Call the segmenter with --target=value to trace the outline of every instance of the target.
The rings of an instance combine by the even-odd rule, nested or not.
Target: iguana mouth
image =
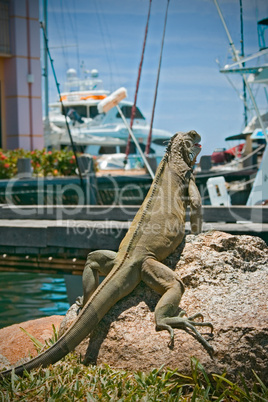
[[[191,162],[192,166],[196,163],[196,159],[198,155],[201,151],[202,145],[198,143],[194,143],[191,153],[189,155]]]

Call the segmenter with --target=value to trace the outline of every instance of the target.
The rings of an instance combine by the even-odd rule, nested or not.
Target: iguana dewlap
[[[195,326],[208,326],[212,329],[211,323],[196,322],[195,318],[202,317],[201,313],[186,319],[184,311],[177,315],[178,307],[185,287],[175,273],[161,262],[180,245],[185,235],[186,206],[190,205],[192,233],[197,233],[201,232],[201,199],[192,174],[192,166],[201,148],[199,144],[201,138],[194,130],[187,133],[178,133],[173,136],[167,148],[166,153],[157,170],[155,178],[145,199],[120,245],[117,253],[110,251],[96,251],[89,253],[83,276],[83,284],[84,290],[83,307],[76,320],[62,337],[49,349],[27,363],[15,368],[15,373],[21,375],[24,370],[28,371],[39,366],[45,367],[58,361],[77,346],[86,336],[90,334],[102,318],[116,302],[127,295],[142,281],[161,295],[155,309],[156,330],[168,330],[173,341],[173,328],[190,329],[199,342],[211,352],[212,348],[196,329]],[[107,276],[99,286],[98,274]],[[11,369],[0,373],[4,376],[10,375]]]

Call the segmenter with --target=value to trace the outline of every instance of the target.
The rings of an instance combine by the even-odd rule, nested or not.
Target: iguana
[[[58,361],[75,348],[86,336],[90,334],[99,322],[115,303],[127,295],[142,281],[162,296],[156,306],[155,311],[156,330],[168,330],[172,341],[174,336],[173,328],[179,328],[193,331],[194,335],[201,344],[211,352],[212,348],[195,327],[200,326],[209,326],[213,332],[212,323],[194,321],[198,317],[204,317],[199,313],[187,318],[183,310],[178,315],[178,307],[185,287],[176,273],[161,262],[179,246],[185,235],[185,221],[187,204],[190,204],[191,215],[190,220],[193,233],[199,233],[201,229],[201,198],[195,183],[192,172],[192,166],[201,148],[199,144],[201,138],[196,131],[190,131],[186,133],[177,133],[171,138],[165,154],[157,169],[156,175],[145,199],[135,217],[117,252],[101,250],[89,253],[83,275],[83,286],[84,290],[83,307],[76,320],[57,342],[47,350],[28,362],[15,368],[15,374],[22,375],[24,370],[28,371],[39,366],[45,367]],[[98,273],[107,276],[99,286],[98,279]],[[10,375],[12,370],[6,370],[0,374],[4,376]]]

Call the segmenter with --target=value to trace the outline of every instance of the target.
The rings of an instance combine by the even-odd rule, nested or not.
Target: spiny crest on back
[[[166,149],[166,153],[170,153],[171,152],[171,148],[173,143],[175,139],[178,135],[178,134],[182,134],[180,133],[175,133],[170,139],[168,145]]]
[[[175,134],[171,137],[167,146],[166,151],[164,156],[164,160],[167,161],[168,157],[170,154],[173,142],[177,136],[179,134],[177,133]]]
[[[171,152],[172,148],[172,146],[175,140],[177,141],[175,142],[182,142],[180,143],[184,144],[184,137],[183,137],[185,133],[181,132],[177,132],[171,137],[168,145],[166,149],[166,152],[164,156],[165,162],[167,162]]]

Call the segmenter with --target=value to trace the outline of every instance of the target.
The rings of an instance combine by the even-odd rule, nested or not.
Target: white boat
[[[64,105],[73,140],[78,150],[97,157],[99,161],[101,169],[121,169],[123,168],[128,169],[144,165],[134,143],[130,142],[130,153],[126,163],[125,154],[129,133],[117,109],[113,108],[106,113],[99,113],[97,107],[99,102],[109,95],[109,91],[103,89],[103,83],[99,78],[97,69],[87,73],[84,79],[80,80],[74,68],[67,71],[67,80],[64,91],[61,95],[61,99]],[[70,141],[66,126],[65,118],[60,101],[50,104],[49,125],[45,127],[45,144],[47,148],[61,148],[70,146]],[[149,155],[155,157],[156,165],[159,163],[163,156],[168,142],[172,135],[169,131],[153,128]],[[150,127],[140,109],[136,106],[136,113],[133,123],[132,130],[142,150],[145,151],[148,136]],[[124,100],[118,103],[129,125],[133,103]]]
[[[197,172],[197,177],[204,177],[212,178],[214,182],[214,193],[220,193],[219,188],[220,180],[218,184],[216,178],[221,179],[220,175],[228,179],[228,188],[234,193],[238,191],[244,190],[248,193],[250,185],[251,187],[249,195],[247,195],[246,205],[267,205],[268,201],[268,188],[267,184],[268,170],[268,150],[267,146],[268,140],[268,112],[261,113],[252,89],[253,85],[268,84],[268,65],[267,61],[268,49],[265,43],[264,32],[268,26],[268,18],[264,18],[258,22],[259,51],[246,57],[245,58],[243,49],[240,55],[235,46],[217,1],[214,2],[228,38],[233,54],[233,60],[232,64],[226,64],[219,72],[226,74],[240,74],[243,80],[243,91],[244,113],[246,117],[249,109],[248,99],[253,108],[255,115],[250,122],[246,126],[241,134],[227,137],[227,141],[234,140],[245,141],[245,143],[231,148],[229,150],[221,149],[215,150],[211,158],[207,156],[203,156],[204,161],[203,167],[200,159],[200,168]],[[241,44],[243,44],[243,29],[240,29],[241,33]],[[240,17],[242,17],[242,7],[240,7]],[[265,88],[265,96],[267,100],[267,93]],[[247,64],[253,61],[253,65]]]

